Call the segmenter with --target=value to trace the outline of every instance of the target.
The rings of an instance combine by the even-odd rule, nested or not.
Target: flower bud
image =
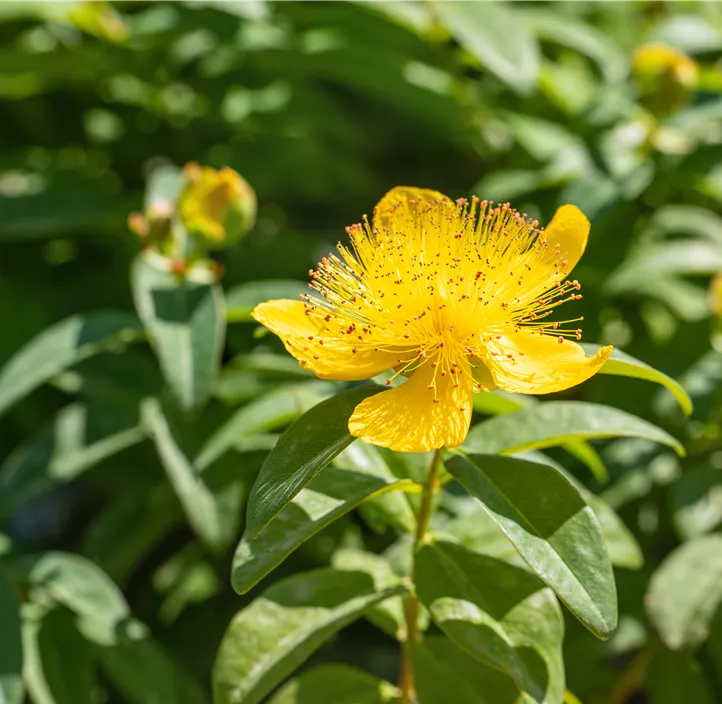
[[[633,71],[641,93],[642,102],[655,112],[662,113],[672,112],[684,106],[688,101],[693,91],[698,87],[699,69],[697,62],[682,51],[661,43],[648,43],[637,48],[632,56]]]
[[[230,246],[240,240],[254,225],[256,214],[256,199],[255,192],[239,174],[230,168],[215,169],[190,163],[183,170],[185,182],[178,204],[178,210],[182,223],[190,236],[202,239],[204,246],[218,248]]]

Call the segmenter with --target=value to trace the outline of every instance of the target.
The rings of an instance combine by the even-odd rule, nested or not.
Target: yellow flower
[[[373,221],[347,227],[352,248],[338,244],[338,254],[324,258],[311,274],[313,292],[301,301],[279,300],[259,304],[253,312],[254,318],[280,337],[299,363],[323,379],[364,380],[393,368],[396,375],[410,376],[404,383],[360,402],[348,423],[351,434],[365,441],[400,451],[426,451],[444,446],[455,447],[464,441],[470,424],[473,392],[500,388],[519,393],[544,394],[569,388],[593,376],[608,358],[612,347],[606,347],[590,358],[572,338],[581,338],[575,321],[550,322],[548,317],[562,302],[579,298],[579,283],[566,278],[585,250],[590,223],[574,205],[562,206],[544,231],[506,204],[498,205],[476,199],[453,201],[439,192],[399,186],[387,194],[375,208]]]
[[[216,169],[191,163],[184,168],[183,173],[186,184],[179,198],[178,209],[183,224],[189,234],[201,237],[217,246],[232,244],[245,234],[252,227],[256,212],[256,199],[254,191],[238,173],[229,168]]]
[[[699,77],[699,68],[697,62],[685,53],[663,43],[649,43],[640,46],[635,50],[632,58],[633,70],[642,93],[643,99],[651,109],[662,112],[672,111],[681,107],[686,103],[697,86]]]

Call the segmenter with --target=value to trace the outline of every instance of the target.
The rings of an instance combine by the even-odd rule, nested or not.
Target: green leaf
[[[540,67],[540,51],[536,38],[526,25],[523,13],[509,7],[506,3],[496,2],[475,3],[455,2],[438,2],[433,5],[437,15],[461,45],[465,47],[482,65],[516,91],[523,94],[529,94],[536,85]],[[513,41],[509,41],[510,31],[513,35]]]
[[[380,523],[382,527],[391,526],[408,533],[413,533],[416,529],[416,519],[413,511],[404,494],[393,491],[377,495],[362,505],[362,511],[369,511],[370,517],[362,512],[362,517],[372,519],[374,523]],[[392,473],[378,449],[360,441],[352,444],[333,461],[336,466],[385,477],[391,477]]]
[[[145,432],[139,423],[138,414],[104,406],[93,406],[77,403],[65,407],[57,415],[53,421],[28,443],[14,451],[5,461],[0,469],[0,518],[8,518],[28,503],[58,486],[72,481],[91,467],[141,441],[145,438]]]
[[[289,299],[298,300],[300,294],[308,294],[308,283],[290,280],[261,280],[245,282],[234,287],[227,293],[227,310],[226,314],[228,322],[252,322],[251,311],[260,303],[268,300],[283,299]]]
[[[23,646],[26,657],[24,676],[30,697],[34,704],[93,704],[95,700],[95,684],[89,646],[77,630],[73,617],[66,609],[58,608],[45,612],[30,603],[23,611]]]
[[[205,442],[196,459],[196,465],[200,468],[205,468],[235,446],[241,439],[281,427],[294,420],[322,400],[328,387],[325,381],[287,385],[266,394],[239,409]]]
[[[685,414],[689,415],[693,412],[692,401],[683,387],[674,379],[639,360],[615,348],[610,357],[598,373],[602,374],[623,376],[647,380],[664,386],[673,394]],[[582,343],[587,355],[593,355],[600,349],[600,345]]]
[[[268,704],[317,704],[325,702],[336,704],[392,704],[399,701],[400,690],[390,683],[377,678],[362,670],[347,665],[337,664],[330,664],[317,667],[290,681],[274,696],[269,700]]]
[[[115,583],[97,566],[82,556],[58,551],[49,551],[36,558],[30,558],[22,563],[32,591],[39,593],[38,601],[43,601],[43,597],[48,597],[55,602],[68,608],[94,628],[106,634],[111,640],[122,624],[130,615],[128,604]]]
[[[333,397],[315,406],[298,419],[284,432],[275,448],[271,451],[263,465],[251,492],[248,507],[247,528],[251,535],[257,535],[301,489],[354,440],[348,430],[348,421],[358,403],[382,390],[378,387],[360,386]]]
[[[507,414],[483,421],[472,428],[463,446],[465,452],[510,454],[520,451],[545,448],[580,439],[619,437],[636,437],[654,441],[674,448],[680,455],[684,455],[684,449],[680,442],[661,429],[640,418],[615,408],[591,403],[571,401],[547,401]]]
[[[20,606],[15,588],[6,578],[3,573],[0,573],[0,621],[2,628],[0,635],[0,703],[5,704],[21,704],[23,700],[23,686],[21,676],[23,665],[23,653],[21,641],[21,631]]]
[[[649,617],[664,643],[673,650],[698,647],[708,636],[711,621],[718,607],[722,602],[722,534],[713,534],[695,538],[674,550],[662,563],[651,578],[645,603]]]
[[[143,415],[169,480],[182,506],[189,523],[198,536],[209,546],[216,550],[224,548],[233,538],[235,531],[235,525],[229,529],[224,514],[224,507],[201,474],[184,453],[177,430],[164,412],[158,401],[154,399],[147,399],[143,407]]]
[[[0,371],[0,414],[56,375],[71,366],[91,356],[115,346],[127,344],[140,338],[142,334],[137,318],[130,313],[109,310],[73,316],[49,327],[15,353]]]
[[[675,526],[679,534],[683,539],[687,539],[710,532],[722,523],[722,471],[715,467],[700,467],[684,473],[672,487],[670,493],[670,498]]]
[[[393,570],[391,564],[385,557],[359,549],[341,548],[334,553],[332,559],[332,566],[336,569],[340,570],[364,572],[370,575],[377,589],[392,587],[400,583],[400,578]],[[401,596],[395,596],[369,608],[366,613],[366,618],[390,636],[400,642],[405,642],[407,635],[405,608],[405,599]],[[428,614],[419,614],[420,629],[425,630],[428,626]]]
[[[205,704],[209,701],[204,690],[180,663],[176,663],[160,645],[150,637],[145,627],[136,620],[128,623],[114,643],[104,644],[96,649],[104,671],[129,704]]]
[[[483,664],[473,658],[447,638],[435,636],[427,637],[411,647],[411,652],[415,681],[419,704],[447,704],[451,702],[469,704],[524,704],[512,679],[496,669]]]
[[[565,689],[563,660],[561,651],[564,631],[563,619],[554,594],[535,577],[524,570],[487,556],[476,554],[454,543],[437,540],[422,546],[416,555],[415,582],[418,595],[430,612],[433,620],[449,638],[475,658],[508,674],[529,702],[552,704],[560,701]]]
[[[705,677],[703,669],[697,661],[688,653],[676,653],[660,648],[655,654],[647,669],[646,690],[651,704],[679,704],[683,702],[694,702],[694,704],[713,704],[718,701]]]
[[[616,82],[625,79],[628,71],[628,60],[624,52],[601,31],[587,23],[580,21],[569,13],[562,13],[556,10],[525,7],[524,15],[528,23],[541,39],[557,43],[589,57],[597,64],[600,71],[608,81]]]
[[[222,290],[218,284],[209,284],[180,279],[172,273],[159,270],[139,256],[132,267],[132,287],[137,312],[149,334],[167,384],[182,409],[192,410],[200,406],[210,395],[218,374],[225,335],[225,310]]]
[[[450,473],[474,496],[497,523],[535,573],[552,589],[582,623],[600,638],[609,637],[617,625],[617,607],[614,577],[596,516],[573,485],[552,466],[492,455],[452,456],[446,466]]]
[[[414,490],[419,487],[411,481],[396,479],[387,468],[371,465],[363,470],[329,467],[306,486],[280,511],[266,529],[254,538],[250,529],[246,531],[234,555],[231,580],[234,589],[240,593],[246,593],[304,542],[338,518],[370,498],[385,492]]]
[[[361,616],[372,605],[403,592],[400,586],[377,590],[371,577],[364,573],[321,569],[292,576],[277,582],[234,617],[221,642],[213,672],[214,704],[256,704],[335,633]]]

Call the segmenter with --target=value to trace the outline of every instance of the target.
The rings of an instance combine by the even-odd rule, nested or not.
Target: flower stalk
[[[413,593],[407,597],[405,607],[406,628],[407,636],[403,645],[399,681],[399,686],[402,691],[401,704],[412,704],[416,699],[415,686],[410,654],[410,648],[421,640],[421,634],[418,627],[420,604],[417,594]],[[414,542],[414,553],[426,538],[434,508],[434,500],[439,487],[439,473],[442,466],[442,450],[438,449],[434,453],[422,489],[421,502],[417,516],[417,523],[416,538]],[[411,578],[413,582],[413,565]]]

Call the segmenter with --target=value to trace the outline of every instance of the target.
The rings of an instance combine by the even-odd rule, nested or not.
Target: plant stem
[[[414,592],[406,598],[405,607],[406,631],[406,639],[403,644],[399,680],[399,686],[402,691],[401,704],[412,704],[416,699],[414,679],[410,656],[410,647],[421,640],[421,635],[418,628],[418,619],[420,607],[418,596]],[[417,517],[416,538],[414,542],[414,554],[419,546],[425,540],[433,513],[433,503],[438,487],[438,476],[442,463],[442,451],[439,449],[434,452],[429,469],[426,475],[421,494],[421,502]],[[413,584],[414,570],[412,562],[411,579]]]

